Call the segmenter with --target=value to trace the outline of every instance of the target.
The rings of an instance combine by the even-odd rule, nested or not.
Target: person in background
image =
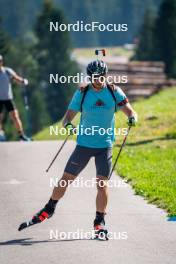
[[[21,77],[22,76],[17,75],[15,71],[8,67],[5,67],[3,61],[3,57],[4,56],[0,55],[0,132],[1,130],[4,136],[2,123],[3,121],[3,109],[5,108],[6,110],[9,114],[18,133],[19,139],[21,141],[30,141],[30,140],[25,134],[23,128],[22,122],[20,118],[19,114],[14,102],[13,97],[12,87],[11,83],[13,79],[16,83],[21,84],[28,85],[28,80]]]

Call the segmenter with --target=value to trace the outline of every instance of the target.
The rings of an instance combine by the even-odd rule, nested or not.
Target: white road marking
[[[15,179],[11,179],[10,181],[0,181],[0,184],[8,184],[17,185],[22,184],[26,181],[19,181]]]

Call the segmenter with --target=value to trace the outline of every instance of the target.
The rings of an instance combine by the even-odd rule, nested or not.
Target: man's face
[[[104,75],[93,75],[91,79],[92,83],[96,85],[97,86],[102,87],[104,84],[106,80],[106,76]]]

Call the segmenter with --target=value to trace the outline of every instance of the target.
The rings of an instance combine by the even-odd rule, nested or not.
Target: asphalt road
[[[107,224],[109,231],[113,232],[115,238],[108,241],[98,241],[90,239],[78,239],[73,235],[79,232],[80,236],[85,236],[86,232],[91,231],[95,212],[95,203],[96,189],[83,187],[70,187],[64,199],[59,202],[56,213],[54,217],[40,224],[20,232],[17,231],[19,224],[29,218],[45,205],[51,193],[50,180],[61,176],[66,162],[76,143],[69,141],[48,174],[45,173],[45,169],[61,144],[61,142],[0,143],[0,264],[27,264],[31,263],[44,264],[50,263],[73,264],[81,263],[88,264],[110,264],[174,264],[176,261],[176,222],[168,222],[166,213],[152,205],[150,205],[140,197],[135,195],[130,186],[124,184],[118,176],[114,175],[112,179],[116,182],[117,187],[110,187],[110,196],[106,219]],[[80,175],[80,181],[90,179],[96,176],[93,159]],[[50,236],[54,234],[54,239]]]

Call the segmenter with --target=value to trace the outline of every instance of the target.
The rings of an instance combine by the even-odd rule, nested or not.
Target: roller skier
[[[90,84],[80,88],[76,91],[68,107],[68,109],[63,120],[63,126],[69,131],[74,130],[74,126],[71,122],[78,112],[81,112],[80,124],[78,125],[84,127],[84,133],[77,136],[77,144],[66,165],[63,175],[58,183],[58,187],[55,187],[51,196],[47,203],[29,222],[25,222],[20,225],[18,230],[20,231],[27,227],[41,222],[52,217],[55,212],[56,206],[65,193],[70,182],[74,181],[75,179],[86,166],[92,156],[95,158],[97,185],[96,208],[95,218],[93,222],[93,227],[95,231],[95,238],[107,238],[108,231],[105,225],[105,218],[108,199],[108,192],[107,183],[111,174],[112,152],[112,147],[114,139],[114,114],[119,110],[123,111],[128,118],[128,123],[129,127],[136,125],[137,119],[137,115],[131,106],[125,94],[120,88],[106,82],[106,77],[108,70],[106,63],[103,61],[98,59],[88,64],[87,69],[87,73],[90,79]],[[111,128],[112,134],[110,136],[107,132],[103,136],[99,134],[99,132],[92,134],[86,134],[85,131],[94,126],[97,126],[106,130]],[[62,181],[66,182],[65,187],[61,186]]]
[[[18,75],[15,71],[8,67],[4,67],[3,57],[4,56],[0,55],[0,131],[3,136],[3,137],[5,141],[5,134],[4,134],[2,125],[3,121],[3,113],[4,107],[9,114],[18,133],[18,137],[20,141],[30,141],[30,140],[25,134],[23,128],[22,122],[21,120],[17,109],[13,98],[13,94],[11,85],[12,81],[14,81],[19,84],[26,85],[24,86],[28,85],[28,80]]]

